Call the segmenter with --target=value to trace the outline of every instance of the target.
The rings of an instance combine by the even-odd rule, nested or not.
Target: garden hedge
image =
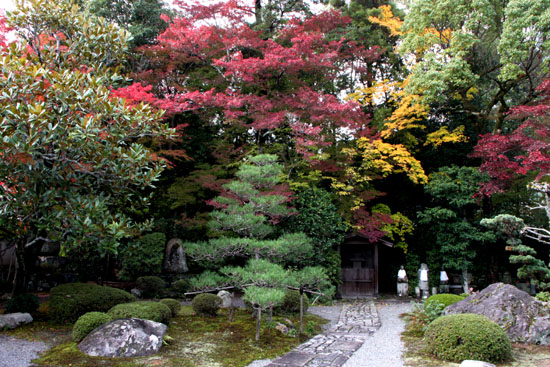
[[[87,283],[68,283],[52,288],[50,295],[50,315],[56,322],[74,322],[81,316],[88,312],[96,311],[99,312],[106,312],[115,305],[135,301],[135,297],[129,293],[119,289]]]
[[[169,307],[164,303],[149,301],[139,301],[137,302],[128,303],[116,305],[107,312],[113,319],[136,318],[144,319],[167,324],[172,316],[172,313]]]

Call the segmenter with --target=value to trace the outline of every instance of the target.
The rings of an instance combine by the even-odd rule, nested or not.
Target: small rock
[[[130,290],[130,293],[136,297],[136,298],[140,298],[142,294],[140,290],[136,288],[134,288]]]
[[[114,357],[129,357],[146,356],[157,353],[160,349],[163,343],[163,338],[168,326],[163,324],[148,320],[133,318],[128,319],[117,319],[102,325],[94,330],[84,338],[78,347],[82,352],[91,356]]]
[[[458,366],[461,367],[496,367],[495,365],[490,363],[481,361],[473,360],[465,360]]]
[[[289,328],[285,325],[279,322],[276,323],[275,329],[279,331],[280,332],[285,335],[288,334]]]
[[[28,313],[12,313],[10,314],[0,315],[0,330],[7,329],[13,329],[19,326],[21,326],[32,322],[33,320],[32,316]]]
[[[232,298],[233,298],[230,292],[224,290],[217,292],[217,296],[221,298],[222,299],[222,303],[221,308],[230,308],[232,304]]]
[[[290,319],[286,318],[283,318],[281,321],[287,326],[291,328],[294,328],[294,324],[293,323]]]

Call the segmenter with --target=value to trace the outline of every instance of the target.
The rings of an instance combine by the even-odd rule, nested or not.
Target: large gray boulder
[[[538,301],[527,293],[513,286],[502,283],[495,283],[476,294],[472,295],[461,301],[447,307],[445,311],[446,314],[468,313],[472,313],[484,315],[502,327],[509,337],[512,342],[528,343],[535,344],[550,345],[550,317],[549,313],[550,307],[545,303]]]
[[[28,313],[11,313],[9,314],[0,315],[0,330],[7,329],[12,329],[32,322],[33,320],[32,316]]]
[[[163,338],[167,328],[164,324],[148,320],[133,318],[128,319],[117,319],[102,325],[94,330],[84,338],[78,346],[82,352],[91,356],[114,357],[130,357],[145,356],[157,353],[160,349],[163,342]]]

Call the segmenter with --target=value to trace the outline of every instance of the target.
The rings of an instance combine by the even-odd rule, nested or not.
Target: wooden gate
[[[341,247],[342,269],[342,283],[340,290],[342,297],[353,297],[372,296],[378,294],[378,253],[377,244],[364,244],[347,243]]]

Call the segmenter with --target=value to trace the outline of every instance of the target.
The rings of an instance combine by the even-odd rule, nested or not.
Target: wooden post
[[[302,334],[303,332],[303,313],[304,315],[303,309],[304,311],[303,302],[304,304],[303,297],[304,293],[303,288],[300,288],[300,321],[299,334]]]

